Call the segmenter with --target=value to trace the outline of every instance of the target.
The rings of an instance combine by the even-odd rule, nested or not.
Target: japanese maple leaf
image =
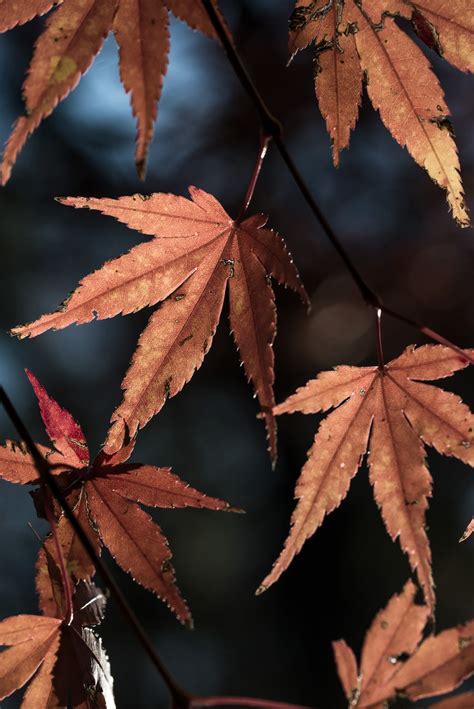
[[[0,33],[48,11],[55,6],[60,5],[47,20],[45,30],[37,41],[31,63],[23,87],[25,114],[17,120],[6,145],[1,168],[1,180],[4,185],[8,180],[17,157],[29,136],[38,126],[76,86],[99,52],[108,33],[113,30],[119,47],[120,76],[126,92],[130,94],[133,114],[137,119],[136,165],[140,177],[144,178],[148,148],[151,140],[169,54],[169,11],[195,29],[210,37],[215,37],[215,31],[201,3],[194,0],[61,0],[3,0],[0,4]]]
[[[410,580],[401,593],[392,597],[386,608],[378,613],[367,632],[363,645],[360,668],[350,647],[342,639],[333,643],[333,647],[339,676],[350,707],[381,709],[388,705],[388,700],[400,695],[412,701],[445,694],[453,690],[474,672],[474,621],[444,631],[435,636],[431,635],[421,642],[424,628],[430,613],[429,606],[414,604],[416,589]],[[440,709],[472,709],[473,693],[469,692],[434,705]]]
[[[406,148],[414,160],[427,171],[434,182],[446,190],[449,206],[459,224],[466,226],[470,223],[465,205],[458,157],[443,91],[426,57],[420,49],[394,21],[393,15],[411,19],[422,39],[448,61],[463,71],[474,71],[474,8],[471,0],[452,0],[447,3],[442,0],[424,0],[413,2],[401,0],[297,0],[295,9],[291,17],[289,46],[291,56],[314,41],[316,48],[315,86],[317,99],[332,141],[334,165],[338,165],[340,151],[349,145],[350,133],[357,121],[364,77],[370,100],[387,128],[400,145]]]
[[[206,495],[186,484],[168,469],[126,462],[133,449],[133,442],[110,456],[102,450],[90,464],[85,436],[73,417],[53,400],[34,376],[27,373],[39,402],[40,410],[47,433],[56,448],[61,450],[65,466],[52,471],[62,474],[65,467],[69,469],[68,477],[58,477],[78,518],[98,551],[103,544],[123,569],[132,575],[134,580],[153,592],[171,608],[181,622],[192,623],[191,614],[176,585],[168,542],[160,528],[142,508],[140,504],[160,508],[180,508],[191,507],[215,510],[230,510],[228,503]],[[63,517],[59,520],[57,533],[68,571],[76,579],[90,579],[94,572],[94,567],[68,522]],[[31,457],[21,449],[9,444],[0,449],[0,477],[11,482],[38,483],[38,474]],[[40,558],[37,584],[38,590],[42,587]],[[54,555],[53,545],[47,542],[45,550]]]
[[[89,626],[88,615],[77,602],[76,596],[80,597],[82,605],[93,604],[95,598],[80,595],[83,590],[82,586],[77,586],[73,599],[77,611],[72,622],[68,624],[57,609],[50,615],[21,615],[8,618],[0,622],[0,644],[9,648],[0,653],[0,701],[30,682],[22,700],[21,709],[47,709],[51,707],[81,707],[91,709],[115,709],[109,663],[100,639]]]
[[[160,193],[146,197],[135,195],[117,199],[67,198],[60,200],[63,204],[97,210],[114,217],[131,228],[156,238],[142,244],[83,279],[78,288],[59,310],[28,325],[15,328],[12,332],[22,338],[36,336],[48,330],[134,312],[146,306],[165,301],[154,313],[141,336],[123,385],[124,399],[112,416],[112,427],[104,448],[109,453],[120,449],[127,427],[131,437],[161,409],[168,398],[177,394],[200,366],[210,347],[221,314],[226,290],[229,284],[230,324],[248,379],[253,382],[266,422],[272,458],[276,456],[276,428],[272,410],[273,404],[274,357],[272,346],[276,331],[276,311],[269,276],[293,289],[307,302],[307,296],[283,240],[265,226],[267,219],[264,215],[252,216],[236,224],[215,198],[201,190],[190,187],[191,200],[173,195]]]
[[[370,481],[387,530],[393,540],[399,537],[402,548],[408,555],[411,568],[416,571],[431,611],[435,603],[431,570],[431,554],[424,524],[432,485],[431,477],[425,462],[425,444],[431,445],[440,453],[454,457],[474,466],[474,416],[457,395],[420,382],[448,377],[469,363],[451,349],[438,345],[407,348],[402,355],[383,368],[340,366],[333,371],[323,372],[274,409],[277,414],[299,411],[308,414],[338,407],[322,421],[295,489],[295,496],[298,501],[292,517],[291,529],[284,547],[271,572],[262,583],[261,592],[276,581],[308,539],[322,523],[325,515],[337,508],[348,492],[351,480],[359,468],[366,450],[370,449],[368,460]]]

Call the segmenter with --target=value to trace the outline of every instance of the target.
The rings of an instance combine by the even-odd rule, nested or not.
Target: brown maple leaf
[[[350,647],[342,640],[334,642],[333,646],[338,673],[350,707],[381,709],[388,705],[388,700],[400,696],[412,701],[445,694],[453,690],[474,672],[474,621],[444,631],[435,636],[431,635],[421,642],[424,628],[430,613],[429,606],[414,604],[416,589],[414,584],[409,580],[400,595],[394,595],[384,610],[380,611],[374,619],[366,635],[363,645],[360,668]],[[435,705],[440,709],[473,709],[471,692]]]
[[[411,568],[416,571],[430,609],[434,608],[435,603],[431,570],[431,554],[424,524],[432,485],[430,473],[425,463],[425,444],[432,446],[440,453],[452,456],[474,466],[474,416],[458,396],[422,382],[446,377],[467,366],[468,362],[451,349],[436,344],[418,347],[410,347],[383,368],[339,366],[335,370],[323,372],[274,409],[276,414],[297,412],[316,413],[337,406],[321,423],[296,486],[295,495],[298,501],[292,517],[291,529],[284,547],[271,572],[262,583],[261,592],[276,581],[308,539],[322,523],[325,515],[337,508],[348,492],[351,480],[359,468],[366,450],[370,449],[368,460],[370,481],[387,530],[393,540],[399,537],[402,548],[408,555]]]
[[[75,612],[72,622],[67,624],[57,605],[49,615],[21,615],[8,618],[0,622],[0,644],[9,648],[0,653],[0,701],[30,682],[22,700],[21,709],[47,709],[51,707],[74,707],[86,709],[115,709],[112,687],[113,683],[107,656],[104,652],[100,638],[94,633],[90,626],[102,621],[103,611],[90,622],[92,616],[90,609],[94,605],[97,589],[93,584],[85,585],[79,584],[75,589],[73,600]]]
[[[137,195],[117,199],[65,198],[60,201],[67,205],[98,210],[117,219],[131,228],[156,238],[134,248],[124,256],[106,263],[102,268],[83,279],[79,287],[57,312],[43,316],[29,325],[17,327],[12,332],[22,338],[36,336],[48,330],[134,312],[146,306],[165,301],[154,313],[142,335],[123,383],[124,399],[112,416],[112,425],[105,448],[110,453],[121,448],[127,427],[131,437],[161,409],[168,398],[177,394],[200,366],[210,347],[222,310],[226,289],[229,284],[230,324],[248,379],[252,380],[266,421],[270,451],[274,460],[276,455],[276,426],[272,411],[273,404],[274,357],[272,345],[276,331],[276,311],[269,276],[299,293],[304,301],[309,301],[282,238],[265,226],[267,219],[264,215],[251,216],[237,225],[215,198],[201,190],[190,187],[191,200],[173,195],[158,193],[147,198]]]
[[[4,32],[50,10],[53,6],[60,5],[47,20],[45,30],[37,41],[31,63],[23,87],[25,114],[17,120],[6,145],[1,168],[1,181],[4,185],[8,180],[17,157],[29,136],[38,126],[76,86],[99,52],[108,33],[113,30],[119,47],[120,76],[126,92],[130,94],[133,114],[137,119],[136,165],[140,177],[144,178],[148,148],[151,140],[169,54],[169,12],[209,37],[215,37],[215,32],[200,2],[193,0],[61,0],[7,0],[0,3],[0,32]]]
[[[398,16],[411,20],[422,39],[448,61],[463,71],[474,71],[474,8],[471,0],[467,3],[462,0],[425,0],[411,2],[402,0],[297,0],[295,9],[290,19],[290,55],[314,42],[316,47],[315,89],[320,108],[332,141],[334,165],[338,165],[340,151],[349,145],[350,133],[357,121],[364,77],[369,97],[385,125],[400,145],[406,148],[414,160],[427,171],[434,182],[446,190],[449,206],[459,224],[466,226],[470,223],[465,205],[458,157],[443,91],[425,55],[392,18]]]
[[[69,503],[98,551],[103,544],[123,569],[132,575],[135,581],[156,594],[172,609],[181,622],[192,624],[190,612],[176,585],[168,542],[160,528],[139,505],[172,509],[190,507],[217,510],[232,510],[229,504],[219,499],[207,496],[185,483],[168,469],[126,462],[133,449],[133,442],[111,456],[101,450],[93,462],[89,464],[89,456],[84,457],[85,436],[72,416],[51,399],[35,377],[28,373],[31,382],[40,405],[40,409],[47,433],[54,442],[61,441],[65,466],[52,471],[60,474],[59,480],[68,496]],[[94,572],[93,565],[67,520],[61,516],[58,521],[57,534],[68,571],[74,579],[90,579]],[[7,457],[0,457],[0,478],[11,482],[38,483],[38,474],[30,455],[21,448],[15,449],[15,457],[9,445]],[[39,555],[37,587],[40,592],[48,582],[49,570],[45,573],[44,556]],[[45,552],[57,560],[54,546],[50,538],[45,545]],[[53,599],[49,594],[50,600],[41,605],[44,612]],[[76,455],[78,441],[82,457],[80,461]],[[16,470],[20,464],[22,473],[20,481]],[[69,437],[74,430],[74,438]]]

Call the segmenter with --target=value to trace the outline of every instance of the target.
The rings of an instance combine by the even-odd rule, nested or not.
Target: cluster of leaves
[[[176,585],[168,543],[160,528],[140,506],[176,509],[190,507],[214,510],[231,510],[230,505],[216,498],[209,497],[186,484],[169,469],[127,462],[133,451],[134,438],[112,456],[101,450],[91,463],[84,433],[72,416],[48,395],[36,378],[27,372],[39,403],[41,416],[53,448],[40,447],[65,493],[68,502],[98,552],[105,545],[120,566],[138,582],[164,600],[182,622],[191,624],[191,614]],[[74,581],[90,580],[95,572],[93,564],[61,510],[57,510],[57,534],[66,565]],[[18,443],[8,440],[0,449],[0,478],[13,483],[39,485],[38,472],[31,454]],[[39,511],[43,509],[41,488],[36,488],[35,497]],[[49,554],[55,556],[51,538],[46,544]],[[42,564],[38,571],[37,586],[41,587]]]
[[[36,582],[42,616],[17,616],[0,622],[0,644],[12,647],[0,655],[0,700],[19,689],[37,672],[22,702],[22,709],[56,706],[113,707],[112,682],[100,639],[89,629],[101,621],[103,598],[92,582],[95,571],[93,563],[61,509],[55,506],[41,483],[33,457],[22,444],[9,440],[0,449],[0,478],[13,483],[34,485],[32,493],[39,515],[49,517],[44,511],[49,505],[54,512],[55,526],[44,542],[38,556]],[[160,528],[142,508],[141,504],[158,508],[204,508],[212,510],[232,510],[227,503],[199,492],[185,483],[167,468],[127,463],[134,449],[134,439],[113,455],[100,451],[91,464],[84,432],[71,414],[50,397],[36,378],[27,372],[38,401],[42,419],[53,448],[38,445],[39,450],[48,462],[79,522],[99,555],[104,545],[119,565],[139,583],[162,599],[183,623],[192,624],[191,614],[177,587],[168,542]],[[70,583],[74,591],[72,617],[67,616],[65,586]],[[61,574],[61,568],[66,570],[69,577],[66,583]]]
[[[82,427],[28,373],[52,447],[37,445],[98,556],[104,546],[136,581],[162,599],[182,622],[191,625],[191,614],[176,585],[167,538],[141,505],[156,508],[201,508],[239,511],[190,487],[168,469],[130,463],[137,434],[191,378],[210,349],[228,288],[231,330],[247,376],[255,391],[266,426],[270,456],[275,463],[277,450],[276,414],[299,412],[309,414],[334,409],[321,424],[296,487],[297,503],[285,547],[259,591],[275,582],[330,512],[342,502],[369,446],[368,464],[375,497],[392,540],[398,538],[424,593],[425,605],[415,605],[415,587],[411,581],[375,619],[364,642],[360,670],[351,649],[341,640],[334,644],[337,666],[350,707],[381,708],[400,695],[412,700],[449,692],[474,671],[474,622],[421,640],[427,619],[434,616],[435,596],[425,518],[432,482],[425,460],[425,444],[474,466],[474,416],[457,396],[423,382],[444,378],[465,367],[474,355],[439,345],[411,347],[386,366],[342,367],[321,374],[277,407],[273,393],[276,310],[271,278],[296,292],[307,306],[310,302],[283,239],[268,227],[265,215],[246,216],[248,201],[234,220],[213,196],[192,186],[189,199],[171,194],[133,195],[116,199],[62,198],[61,204],[98,211],[151,238],[87,276],[59,309],[11,331],[22,338],[135,311],[160,303],[141,336],[122,385],[123,399],[112,415],[105,444],[92,462]],[[316,93],[332,139],[335,165],[355,125],[365,77],[369,97],[394,137],[447,193],[449,204],[459,224],[468,225],[457,156],[443,93],[424,54],[397,24],[408,19],[425,43],[463,71],[473,70],[474,26],[458,0],[447,7],[438,0],[298,0],[290,22],[290,55],[314,42],[316,46]],[[37,511],[53,525],[38,555],[36,583],[42,615],[12,617],[0,623],[0,643],[10,647],[0,655],[0,700],[33,679],[24,697],[22,707],[77,706],[114,707],[107,659],[92,628],[102,620],[101,595],[93,584],[95,568],[72,527],[39,478],[33,456],[22,444],[8,440],[0,449],[0,479],[32,487]],[[39,39],[24,87],[26,114],[18,119],[6,147],[1,170],[3,184],[28,136],[75,86],[98,53],[108,32],[114,30],[120,49],[120,73],[138,123],[136,161],[139,174],[143,177],[169,51],[169,11],[212,38],[216,33],[203,4],[194,0],[27,0],[0,2],[0,31],[5,31],[55,7]],[[472,692],[438,703],[438,709],[473,709]],[[472,522],[463,538],[474,531]]]
[[[350,133],[357,121],[364,79],[369,97],[385,125],[400,145],[406,148],[414,160],[427,171],[434,182],[446,190],[449,206],[459,224],[467,226],[469,221],[464,198],[457,152],[443,91],[424,53],[400,27],[394,18],[410,20],[418,36],[432,49],[461,71],[474,71],[474,8],[471,0],[420,0],[298,0],[290,22],[290,56],[314,42],[316,46],[315,88],[317,99],[332,141],[333,161],[338,166],[340,151],[349,145]]]

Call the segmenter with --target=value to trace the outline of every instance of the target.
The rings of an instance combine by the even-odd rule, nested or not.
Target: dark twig
[[[246,697],[218,696],[210,697],[193,697],[191,707],[209,707],[228,706],[251,707],[259,707],[263,709],[310,709],[305,706],[269,700]]]

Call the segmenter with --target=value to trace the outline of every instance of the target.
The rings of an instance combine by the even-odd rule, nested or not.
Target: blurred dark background
[[[224,315],[211,351],[190,384],[141,433],[133,460],[169,466],[193,485],[247,509],[245,516],[196,511],[159,512],[155,515],[171,542],[179,584],[193,611],[196,627],[193,633],[181,628],[164,606],[115,567],[114,572],[171,670],[191,692],[258,695],[325,708],[346,706],[333,663],[330,641],[343,636],[359,653],[364,633],[373,615],[405,582],[410,572],[405,556],[386,534],[363,467],[342,507],[331,515],[276,586],[257,599],[253,593],[278,553],[288,529],[294,484],[318,423],[318,416],[281,416],[278,467],[272,472],[255,401],[243,375]],[[116,45],[112,36],[79,86],[31,138],[18,161],[10,183],[0,193],[3,244],[1,270],[1,379],[37,440],[46,442],[34,397],[22,369],[29,367],[50,391],[83,425],[94,453],[103,441],[111,412],[120,400],[120,382],[149,312],[68,329],[21,342],[8,336],[8,329],[56,308],[81,277],[140,241],[140,236],[101,215],[66,209],[52,200],[57,195],[119,196],[139,191],[185,193],[191,183],[214,193],[232,215],[238,211],[256,153],[258,134],[257,116],[218,46],[173,20],[171,55],[145,185],[137,180],[134,164],[135,123],[118,77]],[[221,0],[240,51],[273,111],[282,119],[289,148],[318,201],[361,271],[388,304],[428,324],[462,346],[472,346],[474,241],[471,229],[460,230],[450,217],[443,193],[392,139],[364,97],[359,124],[338,171],[331,165],[329,140],[313,96],[312,50],[305,51],[286,70],[287,22],[293,2],[265,0]],[[279,402],[319,371],[341,363],[362,364],[375,362],[372,317],[295,187],[275,150],[270,152],[250,210],[270,213],[270,224],[284,235],[313,300],[313,311],[308,317],[296,297],[277,287],[279,330],[276,346],[276,394]],[[473,543],[456,543],[474,512],[474,489],[467,466],[429,452],[435,494],[428,515],[438,601],[437,626],[440,630],[473,616]],[[26,523],[38,525],[27,490],[1,483],[0,615],[35,612],[34,562],[38,544]],[[112,664],[118,707],[166,707],[163,686],[111,601],[102,631]],[[21,107],[21,84],[42,19],[0,37],[0,130],[3,141]],[[474,205],[474,159],[472,81],[430,54],[452,110],[468,203]],[[386,358],[396,356],[407,344],[425,342],[413,329],[387,319],[383,324]],[[474,406],[474,372],[466,371],[443,383]],[[1,435],[13,436],[12,427],[1,413]],[[1,704],[5,709],[19,706],[19,695]]]

